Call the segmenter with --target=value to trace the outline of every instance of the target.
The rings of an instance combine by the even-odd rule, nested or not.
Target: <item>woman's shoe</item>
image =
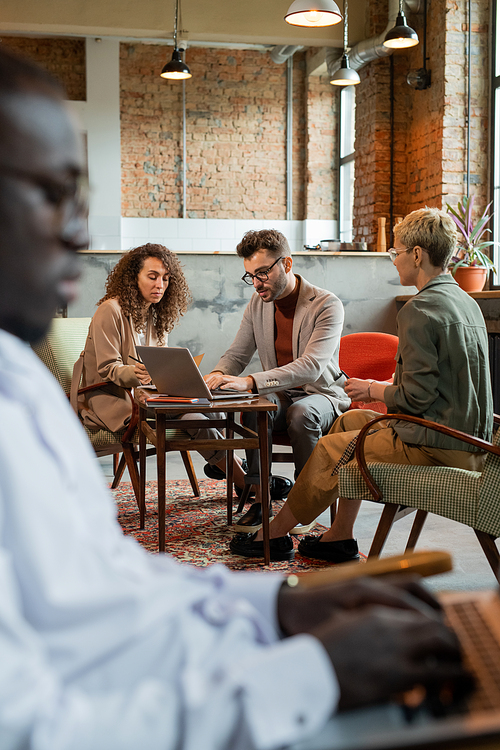
[[[213,465],[206,463],[203,468],[205,475],[210,478],[218,481],[225,480],[226,476],[225,471],[221,470],[217,465]],[[246,460],[242,460],[242,469],[246,474],[247,468],[247,464]]]
[[[298,544],[298,550],[300,554],[306,557],[323,560],[335,563],[342,563],[360,559],[357,541],[353,539],[325,542],[320,541],[322,537],[307,536]]]

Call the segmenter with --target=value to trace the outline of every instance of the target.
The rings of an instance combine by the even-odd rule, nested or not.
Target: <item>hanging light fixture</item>
[[[164,66],[160,74],[161,77],[171,80],[179,80],[191,78],[192,75],[188,67],[181,58],[180,50],[177,45],[177,30],[178,18],[179,0],[175,0],[174,33],[174,48],[171,61]]]
[[[410,27],[407,23],[406,17],[403,11],[403,0],[399,0],[399,11],[395,25],[386,35],[383,44],[385,46],[392,49],[402,49],[412,47],[419,43],[419,39],[415,30]]]
[[[336,24],[340,22],[342,18],[339,8],[334,0],[294,0],[284,18],[285,21],[292,25],[311,28],[328,26]]]
[[[343,54],[341,60],[340,67],[333,75],[330,81],[331,85],[342,86],[356,85],[360,83],[360,78],[357,72],[350,68],[347,52],[348,50],[348,0],[344,0],[344,26],[343,30],[344,34],[344,43]]]

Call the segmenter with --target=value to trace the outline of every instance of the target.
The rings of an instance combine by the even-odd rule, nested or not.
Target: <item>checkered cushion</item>
[[[73,368],[84,347],[91,318],[54,318],[50,330],[41,342],[33,346],[35,352],[49,369],[68,395],[70,391]]]
[[[449,467],[437,466],[428,467],[391,464],[379,462],[368,464],[369,470],[382,493],[384,503],[400,504],[424,510],[462,523],[495,536],[500,536],[500,458],[488,453],[483,473]],[[349,464],[340,468],[338,475],[339,483],[339,497],[374,500],[362,477],[357,465]],[[493,443],[500,446],[500,430],[497,430]]]
[[[368,467],[383,496],[383,502],[399,504],[428,511],[473,526],[476,520],[481,481],[481,473],[439,466],[428,467],[378,463],[369,463]],[[341,468],[339,472],[339,496],[343,497],[370,500],[374,499],[365,483],[357,466],[350,464]]]
[[[103,429],[97,430],[92,430],[85,426],[83,427],[95,451],[104,450],[114,445],[120,444],[125,430],[114,433]],[[189,439],[189,434],[183,430],[167,429],[165,435],[167,440]],[[139,432],[137,428],[131,441],[134,445],[138,445],[139,441]],[[185,449],[188,450],[188,445]]]

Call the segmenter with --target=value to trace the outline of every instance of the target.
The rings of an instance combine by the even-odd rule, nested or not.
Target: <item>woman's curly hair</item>
[[[137,279],[146,259],[151,257],[158,258],[166,268],[170,278],[168,287],[160,302],[151,305],[154,325],[159,344],[163,344],[164,334],[171,332],[179,319],[186,311],[188,306],[193,300],[178,258],[174,253],[162,245],[149,243],[133,249],[125,253],[110,273],[106,282],[106,293],[103,298],[99,300],[98,305],[108,299],[114,298],[118,300],[124,314],[131,315],[136,331],[143,330],[146,318],[146,310],[144,300],[139,290]]]

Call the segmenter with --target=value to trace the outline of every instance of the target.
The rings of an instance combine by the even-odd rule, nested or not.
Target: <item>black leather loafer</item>
[[[229,546],[232,553],[246,557],[264,557],[263,541],[254,541],[256,534],[237,534],[231,541]],[[292,538],[288,535],[270,540],[270,557],[271,561],[289,561],[293,560],[295,553]]]
[[[205,475],[210,478],[214,480],[220,481],[221,480],[225,480],[227,474],[217,466],[206,463],[203,468]]]
[[[225,471],[221,470],[217,465],[213,465],[206,463],[203,468],[205,475],[210,478],[214,480],[225,480],[226,476]],[[245,473],[247,472],[247,463],[245,459],[242,462],[242,468]]]
[[[262,526],[262,507],[260,503],[254,503],[250,506],[249,510],[234,523],[233,527],[236,532],[255,534]],[[271,507],[269,510],[269,517],[272,518],[273,514]]]
[[[342,563],[360,559],[357,541],[352,539],[328,542],[321,542],[321,537],[307,536],[298,544],[298,550],[300,554],[306,557],[323,560],[335,563]]]
[[[293,486],[294,482],[289,479],[285,477],[272,475],[270,485],[270,494],[271,500],[277,500],[286,499],[289,493]]]

